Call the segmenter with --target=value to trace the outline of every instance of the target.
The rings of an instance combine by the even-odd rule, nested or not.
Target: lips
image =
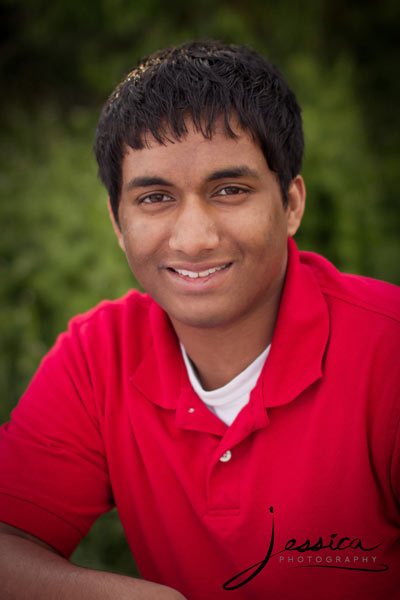
[[[191,279],[204,278],[209,276],[218,271],[226,269],[232,263],[227,263],[220,266],[207,268],[201,271],[194,271],[186,269],[182,269],[171,267],[168,268],[180,275],[187,277]]]

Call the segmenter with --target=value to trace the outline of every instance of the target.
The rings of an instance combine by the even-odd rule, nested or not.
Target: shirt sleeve
[[[72,326],[68,333],[62,334],[54,347],[42,362],[28,389],[13,412],[10,421],[0,429],[0,520],[19,528],[43,540],[67,557],[86,534],[97,517],[112,508],[113,503],[100,424],[95,405],[90,363],[77,327]]]

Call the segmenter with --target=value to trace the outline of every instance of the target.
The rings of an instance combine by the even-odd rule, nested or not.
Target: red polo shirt
[[[354,276],[341,275],[329,262],[313,253],[299,253],[290,239],[288,271],[270,354],[249,402],[229,428],[204,406],[190,386],[177,340],[165,313],[147,296],[134,291],[117,302],[104,302],[86,315],[75,318],[42,363],[25,395],[0,433],[0,519],[41,538],[68,556],[100,514],[116,504],[127,538],[143,577],[178,589],[190,600],[279,600],[400,598],[399,423],[399,292],[394,286]]]

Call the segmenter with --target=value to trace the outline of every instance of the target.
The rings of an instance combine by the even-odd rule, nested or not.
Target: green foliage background
[[[399,204],[398,197],[400,101],[398,69],[400,50],[398,39],[400,12],[395,0],[320,0],[280,0],[199,0],[192,5],[185,0],[85,0],[53,0],[4,0],[0,6],[1,128],[0,214],[1,222],[0,255],[0,383],[1,387],[0,420],[5,421],[46,351],[72,315],[85,311],[104,298],[116,298],[135,284],[115,241],[107,216],[106,194],[98,182],[91,150],[94,128],[103,101],[140,57],[159,48],[191,39],[208,38],[251,45],[282,68],[302,104],[306,139],[304,174],[308,190],[308,209],[297,240],[300,248],[323,253],[341,269],[399,283]],[[136,572],[114,511],[100,519],[72,557],[81,564],[128,573]]]

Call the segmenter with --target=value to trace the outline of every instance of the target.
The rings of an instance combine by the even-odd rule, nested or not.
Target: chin
[[[178,314],[166,311],[170,318],[174,322],[178,322],[188,327],[199,328],[203,329],[223,327],[225,325],[229,324],[230,320],[228,319],[226,314],[220,314],[208,312],[182,312]]]

